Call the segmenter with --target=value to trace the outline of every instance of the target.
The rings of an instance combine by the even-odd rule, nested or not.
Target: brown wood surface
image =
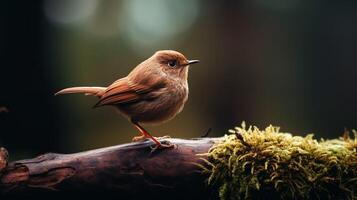
[[[170,138],[172,139],[165,139],[178,146],[176,148],[162,149],[151,152],[152,141],[136,142],[72,154],[64,154],[48,153],[32,159],[15,161],[5,166],[1,161],[5,156],[4,150],[0,152],[0,167],[1,173],[0,185],[1,199],[18,199],[22,197],[28,199],[52,199],[79,196],[84,198],[89,197],[100,197],[104,199],[182,199],[191,199],[204,198],[206,194],[204,177],[196,163],[204,164],[201,154],[207,152],[217,138],[203,138],[187,140]]]

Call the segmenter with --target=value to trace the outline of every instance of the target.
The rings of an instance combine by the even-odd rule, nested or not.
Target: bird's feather
[[[70,87],[72,88],[67,88],[60,91],[55,94],[56,95],[66,94],[77,93],[84,93],[86,95],[92,95],[100,97],[103,91],[105,91],[106,88],[104,87]]]
[[[158,82],[154,83],[151,81],[144,83],[135,83],[131,81],[127,78],[123,78],[115,82],[107,88],[96,105],[94,107],[98,107],[106,105],[116,105],[136,102],[147,98],[151,95],[147,95],[151,92],[164,86],[163,85],[163,84]]]

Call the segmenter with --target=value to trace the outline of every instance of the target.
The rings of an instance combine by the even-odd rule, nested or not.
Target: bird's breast
[[[188,89],[187,84],[172,84],[158,90],[148,93],[148,99],[140,101],[130,104],[118,107],[122,112],[130,118],[134,119],[142,123],[146,123],[153,124],[162,123],[169,120],[173,119],[176,115],[182,111],[184,105],[188,98]]]

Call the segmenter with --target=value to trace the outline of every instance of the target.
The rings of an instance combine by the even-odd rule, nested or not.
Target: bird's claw
[[[151,145],[150,149],[151,147],[151,153],[152,153],[159,149],[172,148],[176,149],[177,147],[177,145],[172,143],[168,141],[163,141],[161,142],[159,143],[161,144],[155,145],[153,148]]]
[[[143,135],[141,136],[136,136],[132,138],[132,142],[143,141],[148,140],[148,138]]]

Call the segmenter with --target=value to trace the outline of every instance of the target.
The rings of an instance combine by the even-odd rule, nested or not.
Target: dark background
[[[55,92],[65,87],[82,85],[105,86],[125,75],[136,65],[159,49],[173,49],[181,52],[191,59],[200,59],[201,63],[191,67],[189,79],[190,97],[183,112],[173,120],[163,125],[148,128],[154,136],[167,135],[184,138],[199,137],[209,128],[213,129],[211,136],[223,136],[228,129],[238,125],[243,121],[263,128],[270,124],[279,126],[285,131],[300,135],[314,132],[317,138],[335,138],[341,135],[345,128],[357,128],[357,86],[356,82],[357,22],[357,1],[300,1],[296,0],[210,1],[191,0],[181,1],[115,1],[80,0],[14,1],[9,0],[0,2],[0,51],[0,106],[6,106],[10,112],[0,113],[0,145],[9,149],[12,159],[30,157],[49,151],[68,153],[127,142],[138,133],[128,122],[111,108],[91,109],[97,99],[80,95],[73,95],[54,97]]]

